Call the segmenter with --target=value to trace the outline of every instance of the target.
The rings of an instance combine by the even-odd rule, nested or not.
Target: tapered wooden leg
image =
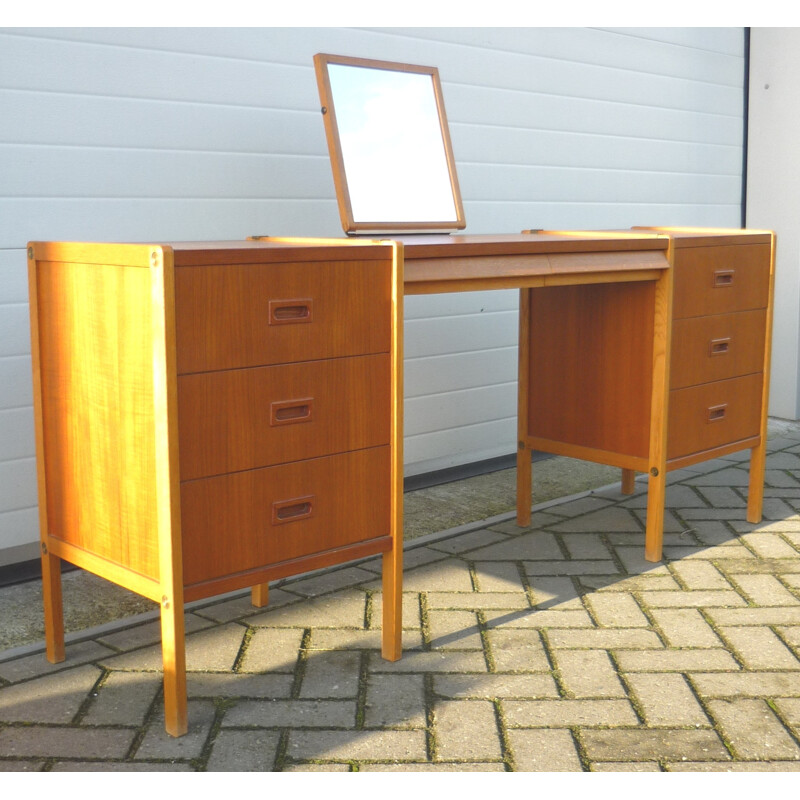
[[[662,470],[658,476],[650,476],[648,482],[647,514],[646,521],[645,546],[645,560],[653,562],[661,561],[663,545],[663,528],[666,493],[666,470]]]
[[[627,495],[633,494],[635,487],[635,471],[631,469],[622,469],[621,473],[621,493]]]
[[[185,648],[184,615],[182,604],[177,606],[167,598],[162,602],[161,615],[161,626],[165,721],[165,730],[172,736],[180,736],[186,733],[188,728]]]
[[[521,289],[519,297],[518,369],[517,428],[516,487],[517,496],[516,511],[517,526],[525,527],[530,526],[532,502],[532,450],[525,442],[528,435],[529,389],[531,380],[530,367],[531,311],[531,289]]]
[[[402,588],[403,548],[395,546],[391,551],[384,553],[382,564],[382,657],[387,660],[392,661],[400,660],[402,653]]]
[[[517,451],[516,484],[516,495],[517,499],[516,510],[516,524],[521,527],[529,527],[531,520],[532,498],[532,456],[530,448],[519,442]]]
[[[762,436],[761,444],[751,449],[747,514],[747,522],[758,523],[762,520],[765,469],[766,457],[766,437]]]
[[[269,583],[264,583],[262,584],[256,585],[251,588],[251,604],[257,608],[262,608],[267,606],[269,601]]]
[[[61,569],[61,559],[46,552],[42,552],[42,559],[43,597],[46,651],[46,658],[52,663],[58,663],[65,660],[65,653]]]

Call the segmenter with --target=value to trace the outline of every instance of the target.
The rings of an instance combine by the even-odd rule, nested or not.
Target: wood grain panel
[[[760,430],[763,375],[759,373],[742,377],[671,391],[669,402],[669,424],[668,459],[674,459],[723,445],[757,436]]]
[[[176,268],[177,352],[179,374],[384,352],[390,349],[390,272],[373,261],[331,262],[314,263],[258,263]]]
[[[390,493],[385,490],[390,477],[390,451],[388,446],[182,483],[181,489],[184,563],[184,578],[187,586],[209,580],[371,539],[390,535]]]
[[[131,269],[115,266],[39,262],[37,271],[43,426],[50,535],[149,577],[158,577],[154,481],[154,404],[151,341],[141,332],[151,330],[149,270]]]
[[[769,295],[770,247],[766,244],[743,244],[714,247],[689,247],[675,248],[674,318],[680,318],[720,314],[766,307]]]
[[[531,290],[530,380],[531,384],[528,419],[529,435],[599,450],[647,458],[649,443],[650,391],[652,380],[652,336],[646,333],[653,330],[654,283],[644,283],[543,288]]]
[[[388,354],[375,355],[180,376],[178,381],[181,479],[186,480],[386,444],[390,436],[390,360]]]
[[[766,324],[766,309],[728,314],[675,320],[673,327],[671,388],[676,389],[757,372],[763,369]]]

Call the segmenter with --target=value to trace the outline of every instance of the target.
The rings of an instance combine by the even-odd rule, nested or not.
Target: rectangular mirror
[[[465,228],[465,222],[437,68],[321,54],[316,54],[314,60],[328,145],[342,224],[346,233],[369,232],[446,232]]]

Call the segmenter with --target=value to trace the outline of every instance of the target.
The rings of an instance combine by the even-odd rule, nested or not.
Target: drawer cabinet
[[[392,661],[399,657],[402,530],[401,361],[402,249],[400,244],[351,241],[310,243],[271,240],[258,242],[152,245],[30,244],[29,262],[36,426],[48,658],[63,660],[60,564],[62,558],[152,599],[161,605],[166,721],[169,733],[185,733],[187,723],[183,634],[183,602],[251,586],[256,606],[268,602],[268,581],[375,554],[383,554],[384,582],[383,654]]]

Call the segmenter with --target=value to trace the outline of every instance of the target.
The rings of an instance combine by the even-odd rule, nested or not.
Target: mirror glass
[[[327,135],[342,222],[346,231],[411,231],[451,230],[465,227],[437,71],[430,68],[321,55],[315,57]]]

